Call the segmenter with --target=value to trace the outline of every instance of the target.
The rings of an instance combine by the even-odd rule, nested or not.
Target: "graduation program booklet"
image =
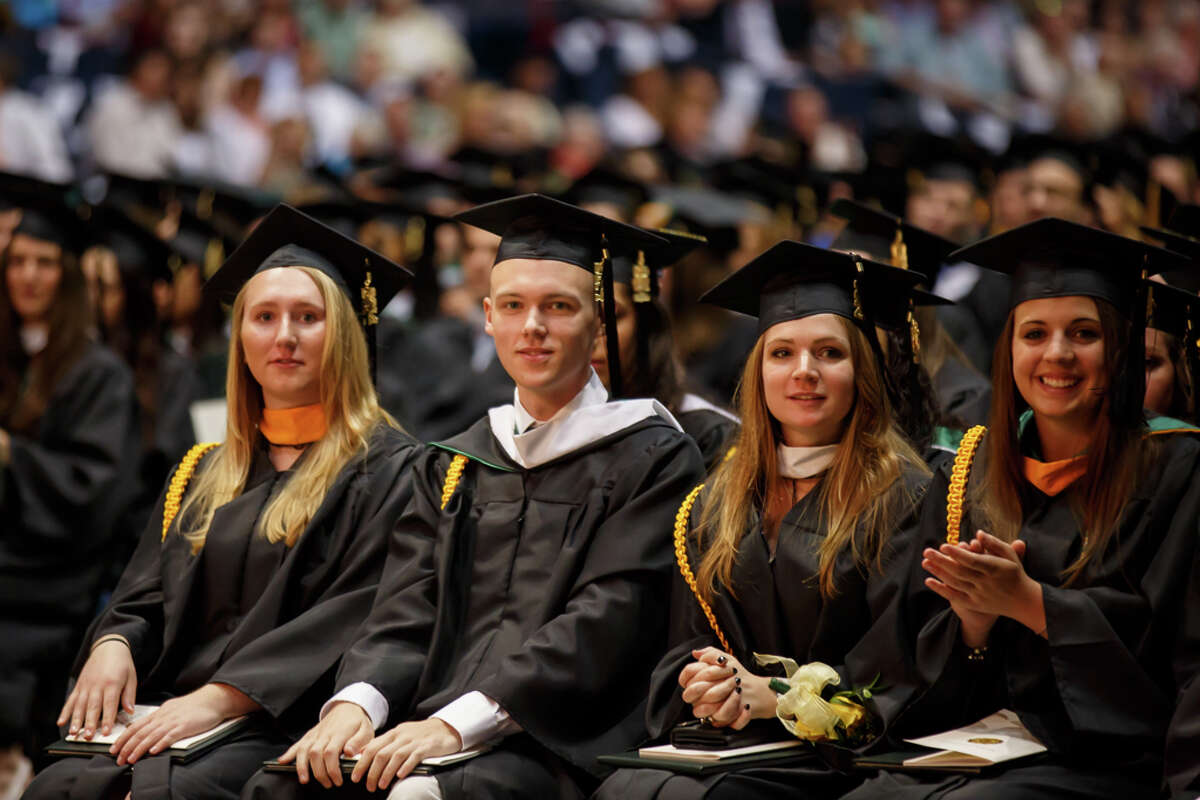
[[[96,755],[110,755],[109,748],[124,732],[132,722],[147,716],[160,707],[156,705],[135,705],[133,714],[121,710],[111,732],[107,735],[97,734],[89,740],[77,735],[71,735],[48,746],[45,751],[50,755],[59,756],[89,757]],[[249,716],[239,716],[225,721],[206,731],[180,740],[163,752],[176,760],[190,760],[241,730],[249,720]]]
[[[1017,714],[1009,710],[1001,710],[973,724],[954,730],[906,741],[923,747],[934,748],[935,752],[905,758],[902,763],[906,768],[981,768],[1044,752],[1048,749],[1030,733],[1021,722]]]

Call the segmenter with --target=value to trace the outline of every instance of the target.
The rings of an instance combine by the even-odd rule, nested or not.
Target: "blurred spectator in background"
[[[58,123],[37,97],[19,89],[16,84],[19,68],[11,53],[0,53],[0,169],[27,174],[47,181],[64,182],[71,179],[74,171],[68,156],[67,147]]]
[[[379,55],[382,59],[382,73],[385,77],[414,83],[422,77],[432,72],[444,70],[461,79],[469,74],[473,65],[472,57],[461,35],[439,12],[425,7],[417,0],[376,0],[376,14],[363,37],[362,47]]]
[[[316,45],[325,61],[332,77],[343,82],[351,81],[355,69],[357,54],[363,34],[371,20],[371,15],[362,3],[352,0],[296,0],[295,5],[297,17],[303,29],[304,35]]]
[[[134,60],[127,79],[112,84],[98,96],[88,121],[88,132],[92,155],[97,165],[104,170],[144,178],[165,177],[174,166],[175,152],[182,133],[180,118],[169,97],[172,63],[164,50],[152,49],[139,54]]]

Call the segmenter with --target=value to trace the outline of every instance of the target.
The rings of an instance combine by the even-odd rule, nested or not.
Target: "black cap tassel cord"
[[[600,303],[604,327],[610,395],[612,399],[619,399],[622,395],[622,381],[620,357],[620,347],[616,325],[613,271],[610,267],[610,262],[607,235],[601,234],[601,260],[595,264],[596,300]]]

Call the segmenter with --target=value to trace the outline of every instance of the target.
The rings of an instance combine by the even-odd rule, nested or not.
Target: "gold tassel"
[[[891,261],[893,266],[905,270],[909,269],[908,257],[906,244],[903,239],[902,229],[897,227],[895,237],[891,245]]]
[[[223,241],[218,238],[211,238],[208,243],[205,250],[203,269],[205,278],[211,278],[221,266],[225,259]]]
[[[1154,297],[1154,291],[1152,287],[1146,285],[1146,305],[1144,322],[1147,327],[1154,327],[1153,323],[1155,315],[1156,305]]]
[[[645,261],[644,251],[637,250],[637,259],[633,266],[632,275],[633,303],[646,303],[652,300],[651,287],[651,272]]]
[[[913,358],[913,363],[920,363],[920,329],[912,309],[910,301],[910,308],[907,314],[909,324]]]
[[[861,303],[859,284],[859,278],[864,271],[861,261],[856,258],[855,262],[856,266],[857,274],[853,280],[853,290],[852,294],[853,306],[853,312],[855,320],[864,320],[864,316]]]
[[[369,269],[365,272],[365,279],[361,289],[362,317],[365,324],[369,326],[373,326],[378,324],[378,311],[376,290],[372,283],[372,275]],[[364,258],[364,264],[369,266],[369,262]]]
[[[425,243],[426,223],[424,217],[414,216],[409,218],[404,231],[404,247],[406,263],[411,264],[419,260],[425,249]]]
[[[609,254],[607,246],[607,237],[602,234],[601,255],[601,260],[594,263],[593,271],[594,275],[594,298],[595,302],[602,304],[604,300],[603,291],[603,277],[604,269],[609,260]]]

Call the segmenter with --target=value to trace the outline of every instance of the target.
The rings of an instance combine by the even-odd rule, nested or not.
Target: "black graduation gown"
[[[968,365],[954,358],[947,358],[937,373],[931,376],[936,400],[943,419],[951,420],[956,425],[962,425],[964,430],[976,425],[988,423],[992,390],[990,381]]]
[[[305,730],[331,692],[336,666],[370,608],[382,569],[390,528],[406,504],[409,484],[402,479],[416,443],[402,432],[381,424],[371,436],[366,458],[355,458],[339,473],[311,521],[291,548],[254,533],[260,514],[295,471],[276,472],[260,440],[243,493],[216,511],[204,548],[195,555],[174,521],[164,541],[161,534],[162,498],[105,611],[93,623],[76,660],[75,674],[87,659],[92,641],[107,634],[122,634],[130,643],[139,677],[138,703],[154,703],[195,690],[206,683],[224,683],[240,690],[263,707],[252,733],[241,738],[236,760],[222,758],[223,745],[189,764],[179,777],[188,786],[208,786],[203,797],[234,797],[262,760],[281,753],[287,738]],[[39,776],[27,798],[65,797],[80,775],[90,770],[94,779],[117,780],[123,770],[102,756],[97,764],[81,759],[64,759]],[[155,769],[153,758],[138,762],[133,771]],[[189,796],[172,778],[170,790],[176,798]]]
[[[136,482],[137,456],[136,404],[131,373],[117,355],[103,345],[91,343],[55,388],[33,438],[11,432],[11,463],[0,467],[0,582],[0,636],[7,646],[0,649],[0,739],[15,741],[25,737],[31,726],[53,721],[57,711],[30,707],[41,700],[38,684],[53,680],[55,685],[43,687],[57,698],[66,679],[65,667],[78,643],[78,637],[97,607],[99,587],[116,522],[131,499]]]
[[[700,451],[704,465],[708,470],[719,464],[726,454],[739,428],[739,423],[727,416],[706,408],[677,413],[675,417],[686,434],[693,439]]]
[[[686,492],[703,477],[700,457],[691,441],[659,417],[641,421],[533,469],[523,469],[508,458],[492,434],[487,417],[444,444],[431,446],[413,467],[413,501],[397,523],[377,601],[360,638],[346,656],[338,676],[338,688],[365,680],[389,699],[389,725],[426,718],[466,692],[479,691],[495,700],[523,730],[491,752],[436,775],[445,798],[585,796],[601,772],[595,756],[628,748],[642,739],[646,680],[665,647],[673,516]],[[293,777],[274,781],[262,773],[255,779],[261,798],[307,794]],[[440,510],[445,474],[455,451],[472,457],[444,511]]]
[[[1019,537],[1027,543],[1025,571],[1043,585],[1048,640],[1010,619],[1000,618],[990,634],[985,661],[968,662],[957,618],[942,599],[922,585],[921,546],[936,546],[945,539],[945,504],[950,468],[947,464],[934,479],[921,521],[921,544],[911,550],[906,593],[898,625],[914,648],[916,696],[891,727],[897,740],[963,726],[1005,707],[1013,710],[1050,751],[1038,761],[1014,763],[987,780],[881,775],[853,793],[854,799],[880,797],[1158,797],[1163,770],[1164,740],[1180,688],[1199,669],[1200,614],[1186,603],[1197,596],[1195,564],[1200,514],[1200,437],[1174,434],[1155,437],[1161,450],[1150,471],[1136,489],[1107,551],[1089,565],[1082,579],[1070,587],[1063,586],[1062,572],[1079,554],[1082,541],[1065,492],[1051,498],[1030,485],[1025,488],[1026,517]],[[1200,753],[1194,741],[1175,766],[1177,775],[1195,774]],[[961,527],[964,535],[976,528],[968,510]],[[986,456],[981,446],[975,469],[979,470]]]
[[[916,470],[907,470],[893,491],[903,492],[897,529],[892,533],[882,569],[861,570],[847,552],[840,555],[835,565],[836,595],[823,598],[818,585],[819,551],[825,532],[818,506],[818,485],[782,518],[775,556],[771,557],[757,517],[741,542],[732,575],[736,598],[725,591],[717,592],[712,607],[735,656],[744,667],[758,674],[782,674],[781,669],[757,667],[753,653],[791,657],[801,664],[819,660],[838,669],[845,686],[867,686],[881,671],[880,684],[888,684],[887,664],[879,664],[875,653],[857,648],[866,633],[876,627],[892,631],[889,610],[903,583],[893,574],[892,563],[907,539],[913,539],[928,476]],[[814,762],[796,766],[744,769],[700,779],[652,769],[622,769],[610,777],[597,794],[598,800],[689,797],[836,797],[858,782]],[[676,724],[692,718],[691,708],[682,699],[677,675],[693,659],[692,650],[720,645],[694,595],[676,570],[672,596],[670,649],[656,667],[651,681],[646,724],[653,738],[665,738]],[[694,572],[701,559],[693,537],[689,539],[689,560]],[[692,525],[698,522],[701,512],[699,503],[692,510]],[[775,724],[765,720],[755,725]]]

